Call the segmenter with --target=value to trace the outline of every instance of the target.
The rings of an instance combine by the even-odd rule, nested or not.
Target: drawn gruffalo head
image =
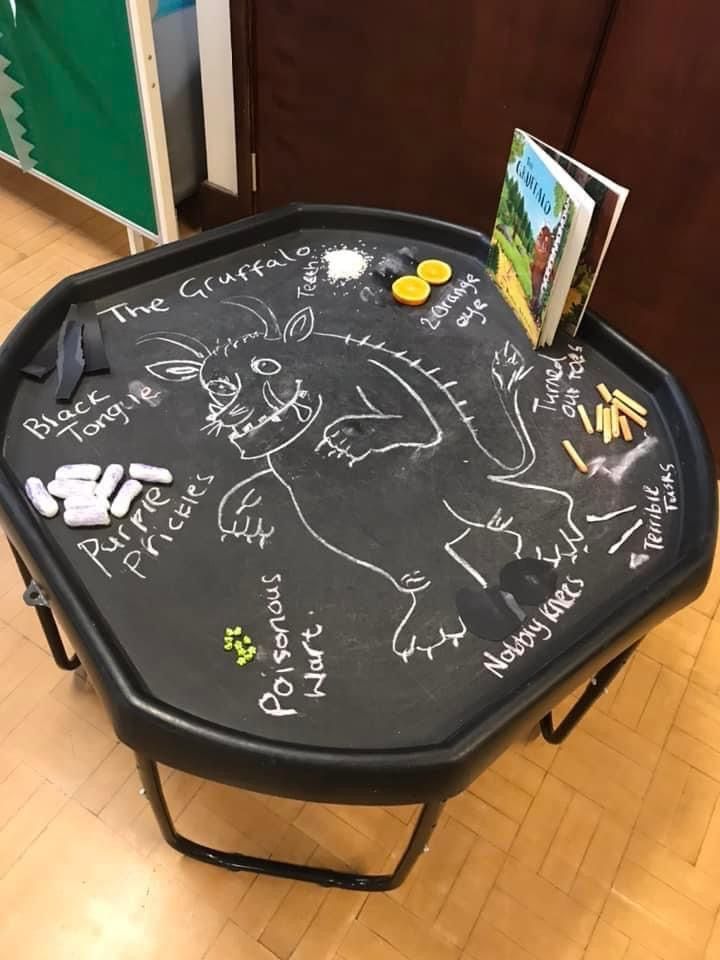
[[[238,297],[223,302],[238,310],[238,318],[251,326],[249,332],[216,340],[212,347],[187,334],[160,331],[138,338],[138,344],[160,341],[175,347],[174,358],[151,363],[145,367],[151,375],[167,382],[198,382],[208,397],[208,412],[203,430],[214,436],[225,434],[244,459],[256,459],[272,453],[289,444],[308,428],[320,411],[323,398],[306,390],[301,379],[296,376],[299,347],[312,336],[315,316],[309,306],[296,312],[282,329],[273,311],[263,302],[253,297]]]

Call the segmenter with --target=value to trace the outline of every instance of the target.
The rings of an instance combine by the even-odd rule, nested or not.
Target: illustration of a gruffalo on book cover
[[[576,326],[584,311],[591,287],[616,225],[627,191],[518,129],[514,132],[486,266],[494,275],[497,285],[525,330],[534,347],[550,344],[561,321],[573,320]],[[603,185],[603,195],[616,200],[608,217],[594,216],[596,192],[588,188],[595,183]],[[583,264],[583,255],[592,251],[591,263]],[[583,279],[582,288],[576,291],[581,275]]]

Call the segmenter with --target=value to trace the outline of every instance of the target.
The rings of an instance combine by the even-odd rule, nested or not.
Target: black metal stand
[[[444,801],[431,802],[423,806],[408,845],[393,873],[381,875],[355,874],[221,851],[190,840],[176,832],[165,798],[155,762],[146,756],[136,753],[137,767],[144,790],[165,840],[170,846],[189,857],[234,871],[244,871],[316,883],[323,886],[371,892],[391,890],[402,884],[420,854],[424,851],[444,805]]]
[[[640,641],[637,641],[600,669],[596,675],[591,679],[580,697],[557,726],[553,724],[552,712],[545,715],[540,722],[540,730],[545,740],[552,744],[559,744],[566,739],[570,733],[596,701],[606,692],[609,685],[632,655]]]
[[[38,584],[33,580],[29,571],[14,546],[10,543],[11,550],[26,588],[23,595],[24,602],[35,609],[47,641],[50,651],[57,666],[62,669],[70,671],[77,669],[80,665],[80,661],[76,655],[69,657],[65,648],[46,596]]]

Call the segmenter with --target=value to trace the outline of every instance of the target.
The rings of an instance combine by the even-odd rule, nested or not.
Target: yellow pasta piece
[[[579,471],[586,474],[588,472],[588,468],[586,464],[582,459],[571,442],[568,440],[562,440],[562,446]]]
[[[589,418],[585,408],[583,404],[578,404],[577,411],[585,429],[588,434],[594,434],[594,429],[592,423]]]
[[[600,383],[595,386],[598,392],[602,398],[606,403],[610,403],[612,400],[612,396],[610,392],[604,383]]]
[[[648,410],[621,390],[615,389],[613,392],[613,396],[642,416],[647,416]]]
[[[613,405],[617,406],[620,412],[621,412],[630,420],[634,422],[643,429],[647,427],[647,420],[629,407],[623,402],[616,397],[613,397]]]
[[[603,442],[607,445],[612,439],[612,419],[610,407],[605,407],[603,410]]]
[[[617,406],[613,404],[611,407],[611,427],[613,440],[620,436],[619,416],[619,412]]]
[[[631,442],[633,438],[632,432],[626,416],[620,413],[619,418],[619,423],[621,431],[623,437],[626,442]]]
[[[603,404],[599,402],[596,406],[595,432],[601,433],[603,429]]]

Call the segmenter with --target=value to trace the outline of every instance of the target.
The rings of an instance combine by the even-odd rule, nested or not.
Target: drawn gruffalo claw
[[[563,558],[575,559],[583,536],[572,520],[573,501],[569,493],[520,480],[535,462],[535,451],[519,408],[518,389],[529,372],[518,349],[508,342],[494,354],[489,373],[506,428],[501,443],[511,451],[509,457],[493,453],[482,442],[462,399],[455,398],[456,381],[443,381],[439,371],[379,341],[316,330],[312,308],[301,308],[281,327],[272,309],[254,297],[240,297],[223,301],[252,325],[248,333],[216,340],[211,346],[183,333],[157,332],[142,336],[137,343],[164,342],[174,347],[173,359],[150,363],[146,371],[167,382],[197,382],[209,399],[203,431],[229,440],[244,461],[257,461],[258,470],[231,488],[219,502],[218,521],[222,539],[233,537],[263,550],[275,531],[272,520],[265,515],[269,489],[284,488],[308,534],[329,551],[386,579],[408,601],[405,613],[393,629],[393,651],[406,661],[418,650],[430,656],[442,644],[459,645],[469,631],[455,605],[459,589],[485,589],[498,570],[481,572],[470,558],[471,532],[504,537],[513,554],[520,558],[527,535],[514,516],[503,513],[500,484],[524,488],[527,493],[511,501],[549,500],[557,518],[557,529],[550,545],[529,544],[531,553],[557,566]],[[522,506],[531,529],[532,506]]]

